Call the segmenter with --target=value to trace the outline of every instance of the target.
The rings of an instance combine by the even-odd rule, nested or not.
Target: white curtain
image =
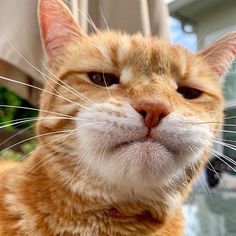
[[[43,84],[43,79],[41,75],[36,69],[44,70],[42,63],[44,60],[44,54],[41,45],[37,17],[37,0],[0,0],[0,75],[10,78],[28,83],[28,78],[33,78],[33,85],[35,82]],[[167,40],[169,39],[169,35],[167,22],[168,18],[168,12],[164,0],[64,0],[80,23],[85,31],[91,32],[91,28],[87,20],[88,14],[98,28],[107,28],[120,29],[130,33],[142,32],[146,35],[153,34]],[[13,86],[12,89],[18,92],[18,86]],[[37,69],[33,68],[29,63],[35,66]],[[19,92],[22,94],[26,94],[26,92]],[[0,83],[4,82],[0,79]],[[29,94],[33,94],[30,90]],[[10,83],[12,86],[14,83]]]

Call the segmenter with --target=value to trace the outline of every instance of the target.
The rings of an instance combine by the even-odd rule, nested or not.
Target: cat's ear
[[[72,42],[78,41],[81,37],[86,36],[79,27],[73,17],[66,5],[60,0],[39,0],[38,14],[41,34],[41,37],[46,51],[49,58],[49,60],[54,57],[60,54],[62,49],[65,44]]]
[[[227,72],[236,56],[236,32],[233,32],[223,37],[212,44],[207,48],[203,50],[198,53],[201,57],[207,61],[212,70],[216,72],[220,77],[224,75],[225,72]]]

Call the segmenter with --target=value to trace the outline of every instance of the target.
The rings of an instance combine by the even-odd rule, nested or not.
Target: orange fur
[[[144,236],[184,236],[184,231],[181,204],[186,197],[191,187],[192,182],[203,167],[209,155],[208,148],[204,150],[200,161],[196,162],[191,168],[185,168],[180,176],[159,189],[156,198],[151,196],[148,200],[131,192],[126,195],[118,185],[109,184],[83,161],[77,162],[77,147],[81,147],[81,142],[74,133],[68,133],[76,128],[76,120],[67,119],[70,115],[74,119],[83,107],[88,108],[91,102],[108,102],[115,107],[120,107],[123,102],[134,103],[141,99],[150,99],[162,101],[170,110],[187,117],[193,116],[206,122],[214,120],[216,122],[210,126],[212,133],[216,134],[221,125],[223,118],[223,98],[220,86],[219,77],[205,58],[201,54],[195,55],[179,46],[173,46],[154,37],[144,38],[139,35],[130,36],[119,32],[99,32],[89,37],[79,31],[74,34],[75,26],[60,0],[41,0],[41,9],[53,9],[53,12],[41,12],[42,32],[46,50],[49,50],[49,61],[53,74],[48,75],[52,78],[45,86],[45,92],[42,93],[40,118],[37,124],[38,146],[31,156],[21,163],[13,166],[9,162],[2,165],[1,170],[11,167],[0,180],[0,235],[8,236],[43,235],[113,236]],[[97,71],[113,73],[120,77],[122,68],[126,68],[123,83],[115,88],[109,90],[109,97],[106,88],[101,88],[91,83],[86,76],[86,72]],[[57,37],[56,32],[47,39],[47,24],[53,24],[61,18],[73,25],[73,32],[65,31],[66,36],[72,39],[67,44],[64,37]],[[189,86],[203,91],[202,97],[190,102],[176,92],[177,86]],[[114,113],[118,117],[123,115],[113,110],[103,112]],[[53,40],[59,40],[55,46]],[[173,197],[167,201],[169,194]],[[47,17],[55,17],[48,21]],[[57,90],[57,96],[53,95]],[[66,25],[66,21],[61,24]]]
[[[5,172],[10,169],[16,166],[17,164],[14,162],[5,160],[1,160],[0,163],[0,175],[4,175]]]

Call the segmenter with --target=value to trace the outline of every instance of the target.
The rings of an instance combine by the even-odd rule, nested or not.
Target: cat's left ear
[[[206,60],[209,65],[213,71],[217,73],[220,77],[224,75],[225,72],[227,72],[236,56],[236,32],[233,32],[223,37],[215,42],[207,48],[199,52],[198,55],[202,57],[205,61]]]
[[[84,34],[77,24],[69,10],[65,4],[60,0],[39,0],[38,14],[42,41],[43,41],[44,47],[46,51],[50,61],[55,57],[56,57],[62,53],[63,48],[66,44],[76,42],[86,35]]]

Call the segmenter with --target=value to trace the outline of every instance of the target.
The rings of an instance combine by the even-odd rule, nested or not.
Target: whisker
[[[1,151],[0,150],[0,154],[7,150],[8,150],[18,145],[30,140],[44,136],[54,134],[58,133],[57,132],[61,133],[65,132],[69,132],[67,131],[55,131],[55,133],[54,132],[46,133],[34,136],[16,143],[17,144],[12,145],[9,147]],[[91,122],[93,123],[88,123],[84,125],[80,126],[77,128],[75,129],[78,129],[82,127],[90,125],[96,123],[106,123],[104,122]]]
[[[53,119],[58,120],[56,119],[61,120],[65,120],[82,121],[90,121],[86,119],[75,118],[77,117],[72,118],[68,117],[36,117],[32,118],[24,118],[18,119],[20,120],[9,124],[9,121],[3,122],[4,123],[8,123],[5,125],[0,126],[0,129],[16,125],[34,121],[49,120],[55,120]]]
[[[58,151],[58,149],[52,152],[51,151],[49,155],[47,155],[47,157],[47,161],[44,160],[46,159],[43,159],[39,161],[33,166],[27,171],[29,172],[35,171],[37,170],[47,163],[53,159],[57,158],[59,156],[55,156],[52,158],[48,158],[49,157],[53,156],[55,153],[64,149],[64,147],[61,147],[61,149],[60,147]],[[38,147],[37,149],[40,149],[50,144],[54,143],[58,141],[66,138],[73,134],[75,131],[76,130],[72,130],[68,135],[64,136],[50,142],[45,144]],[[25,156],[22,159],[27,157],[29,154]],[[66,143],[70,141],[68,140],[66,141],[64,142]],[[32,153],[33,152],[29,153],[32,154]]]
[[[110,137],[111,136],[109,136],[106,141],[106,142],[103,143],[102,147],[99,152],[98,154],[98,158],[99,160],[101,156],[101,152],[102,153],[104,148],[107,147],[108,141]],[[84,182],[86,179],[87,173],[92,163],[93,159],[91,158],[87,166],[84,176],[82,178]],[[102,135],[105,136],[106,132]],[[99,147],[97,147],[96,151],[97,151]]]
[[[212,167],[210,168],[206,166],[207,168],[214,172],[217,176],[220,182],[221,183],[222,183],[225,190],[226,190],[226,187],[224,183],[220,177],[220,175],[215,169],[209,160],[207,160],[209,165]]]
[[[222,157],[226,160],[233,164],[234,165],[236,165],[236,161],[235,161],[231,158],[227,156],[222,153],[221,152],[221,157]],[[220,154],[219,151],[218,153]],[[235,171],[236,173],[236,170]]]
[[[23,133],[28,130],[29,130],[34,126],[36,125],[34,124],[24,129],[19,131],[15,134],[11,136],[2,142],[0,143],[0,147],[3,146],[3,145],[17,136]]]
[[[73,182],[73,180],[79,168],[81,163],[82,163],[83,158],[87,156],[88,150],[81,156],[80,155],[80,159],[76,164],[75,168],[71,177],[71,178],[66,181],[66,185],[70,186],[68,187],[72,186]]]
[[[225,126],[231,127],[235,127],[236,125],[234,124],[227,124],[223,122],[216,122],[210,121],[208,122],[204,122],[194,123],[190,123],[196,125],[200,124],[198,125],[204,124],[202,125],[207,124],[214,124],[212,125],[217,124],[223,124]]]
[[[205,166],[206,168],[213,172],[217,174],[221,174],[219,173],[218,173],[212,165],[208,159],[207,161],[210,166],[211,164],[211,169],[209,166]]]
[[[104,15],[101,7],[99,7],[99,10],[103,19],[103,20],[105,23],[107,30],[111,31],[110,30],[110,29],[108,25],[108,23]]]
[[[82,125],[76,129],[78,129],[86,126],[88,126],[95,123],[102,123],[100,122],[92,122],[94,123],[90,123],[83,125]],[[50,161],[49,159],[48,161],[44,162],[43,165]],[[35,171],[36,170],[42,166],[42,164],[40,167],[36,167],[38,168],[33,170]],[[72,132],[77,132],[77,130],[72,130]],[[55,153],[52,153],[48,156],[51,156]],[[62,150],[65,148],[63,147],[60,149]],[[58,152],[58,150],[54,151],[57,152]],[[58,158],[56,157],[58,156],[54,157],[54,158]],[[64,136],[63,138],[65,138]],[[72,179],[71,180],[72,182]]]
[[[236,116],[232,116],[224,118],[224,120],[226,120],[236,118]]]
[[[232,167],[224,160],[222,158],[225,158],[227,156],[223,157],[222,157],[222,153],[220,153],[214,150],[214,152],[212,149],[212,154],[224,163],[232,170],[236,173],[236,170]],[[230,159],[225,159],[228,161],[232,163],[233,164],[231,161],[232,161],[232,159],[228,160]]]
[[[105,85],[107,91],[110,98],[111,99],[112,99],[111,96],[110,92],[107,85],[104,74],[104,67],[103,69],[103,78]]]
[[[0,150],[0,154],[1,154],[6,151],[16,146],[24,143],[31,140],[41,137],[48,135],[62,133],[69,132],[67,131],[53,131],[55,132],[43,133],[45,134],[36,135],[34,136],[21,141],[14,144],[1,151]]]
[[[236,142],[236,140],[227,139],[219,138],[214,138],[214,140],[221,141],[227,141],[232,142]]]
[[[236,131],[225,130],[219,129],[213,129],[213,131],[215,131],[225,133],[236,133]]]
[[[206,181],[204,177],[203,181],[205,182],[202,182],[202,179],[199,179],[199,183],[200,183],[204,192],[208,194],[206,195],[210,198],[213,198],[211,191],[209,188],[207,181]],[[204,191],[205,190],[207,191]]]
[[[35,66],[26,59],[12,43],[8,38],[4,35],[8,42],[11,46],[23,60],[33,68],[33,69],[41,74],[45,82],[48,83],[51,88],[61,96],[65,98],[62,94],[61,94],[51,85],[49,81],[51,80],[57,84],[59,85],[57,81],[58,80],[63,84],[62,86],[60,83],[61,86],[66,89],[73,94],[83,99],[83,98],[87,100],[85,101],[88,101],[93,104],[93,102],[77,91],[71,87],[69,86],[64,82],[57,77],[47,68],[45,64],[43,64],[44,66],[50,74],[52,74],[57,80],[53,80],[52,78],[45,74],[41,71]],[[75,92],[75,93],[73,92],[74,90]]]
[[[107,150],[109,142],[109,140],[111,137],[111,135],[109,135],[106,141],[106,143],[102,154],[101,155],[101,161],[104,159],[105,153]]]
[[[48,72],[50,74],[56,79],[56,81],[54,80],[52,80],[58,84],[58,85],[62,85],[60,83],[61,83],[65,86],[61,86],[64,88],[66,87],[71,93],[84,100],[89,102],[89,103],[93,104],[95,103],[81,93],[70,86],[68,85],[54,74],[45,64],[43,64],[44,67]],[[59,84],[57,81],[57,80],[60,81],[60,82]]]
[[[46,83],[49,84],[50,87],[56,92],[57,92],[49,82],[49,80],[50,80],[52,79],[49,77],[41,71],[28,60],[21,54],[23,53],[20,53],[20,52],[8,38],[6,35],[1,35],[7,40],[10,45],[22,59],[36,71],[40,73]],[[46,77],[49,79],[48,81],[45,77]]]
[[[37,111],[41,111],[46,113],[58,115],[68,117],[74,117],[66,114],[60,113],[55,112],[42,109],[27,107],[22,106],[6,105],[0,105],[0,107],[10,108],[14,108],[28,110]]]
[[[217,143],[229,148],[230,149],[236,151],[236,146],[235,145],[231,145],[226,143],[215,140],[212,141],[215,143]],[[236,162],[235,163],[236,165]]]
[[[5,121],[0,123],[0,129],[3,128],[10,126],[14,126],[18,124],[20,124],[21,120],[24,124],[24,120],[26,122],[31,122],[31,120],[33,121],[37,119],[37,116],[31,116],[33,117],[25,118],[20,118],[12,120]],[[5,124],[6,124],[8,125],[4,127]],[[17,123],[18,122],[20,123]]]
[[[204,54],[204,56],[202,56],[201,61],[203,61],[208,57],[217,51],[220,46],[221,46],[223,42],[233,38],[236,36],[233,34],[229,34],[224,40],[220,40],[213,43],[214,47],[213,51],[211,46],[210,50],[209,48],[207,48],[201,51],[201,54]],[[196,64],[195,62],[194,67]]]
[[[95,31],[93,32],[98,32],[99,30],[96,25],[92,19],[89,15],[87,15],[78,8],[76,10],[85,17],[92,29],[93,30]],[[66,0],[63,1],[65,2],[72,6],[72,3],[70,1]]]
[[[0,76],[0,79],[15,83],[22,85],[26,85],[25,86],[33,88],[55,96],[67,101],[74,104],[79,107],[81,107],[85,109],[90,110],[90,109],[73,101],[64,97],[61,96],[57,94],[51,92],[44,89],[42,89],[39,87],[32,85],[30,85],[26,83],[19,81],[18,81],[4,77],[5,76]]]
[[[55,131],[42,134],[33,136],[34,137],[31,137],[16,143],[13,145],[12,145],[1,151],[0,150],[0,154],[1,154],[6,151],[16,146],[31,140],[36,139],[40,137],[47,136],[47,135],[51,135],[67,133],[71,131],[78,131],[78,129],[83,127],[88,126],[95,123],[104,123],[102,122],[91,122],[93,123],[88,123],[84,125],[82,125],[78,127],[75,129],[71,130],[67,130]]]
[[[28,122],[32,122],[37,120],[38,119],[37,117],[35,118],[27,119],[29,118],[15,119],[18,121],[11,123],[9,122],[11,121],[2,122],[6,124],[5,125],[1,125],[0,128],[1,129],[17,125],[22,124],[24,124]]]

